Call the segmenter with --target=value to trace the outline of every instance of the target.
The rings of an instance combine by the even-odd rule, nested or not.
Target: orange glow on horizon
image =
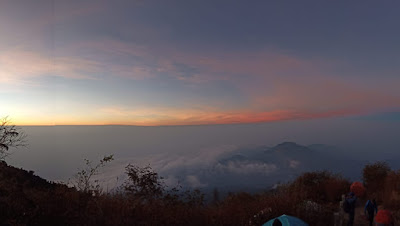
[[[44,120],[44,119],[35,121],[22,118],[16,118],[12,119],[12,123],[21,126],[41,126],[74,125],[91,125],[95,126],[104,125],[117,125],[140,126],[174,126],[197,125],[237,124],[244,124],[257,123],[272,122],[292,120],[302,120],[334,117],[358,114],[361,112],[357,110],[348,111],[350,110],[333,111],[314,113],[297,112],[293,111],[277,110],[277,111],[253,113],[204,113],[189,114],[171,115],[164,115],[161,117],[156,119],[149,117],[147,118],[142,116],[139,120],[137,116],[120,117],[125,119],[118,119],[92,118],[92,120],[78,119],[69,118],[69,119],[58,117],[52,120]]]

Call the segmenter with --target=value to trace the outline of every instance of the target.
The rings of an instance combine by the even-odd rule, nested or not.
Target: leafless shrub
[[[2,119],[0,119],[0,160],[4,161],[11,153],[11,152],[10,148],[15,147],[15,148],[22,147],[26,146],[26,135],[20,128],[16,126],[11,124],[9,119],[6,117]]]
[[[92,179],[97,175],[98,175],[100,168],[104,167],[107,163],[112,161],[113,159],[113,155],[108,155],[110,156],[105,156],[95,165],[93,165],[92,161],[88,160],[89,159],[84,159],[85,163],[85,168],[80,170],[75,176],[75,181],[72,182],[72,183],[76,189],[85,192],[91,193],[97,195],[101,193],[102,192],[100,184],[98,180],[96,179]]]

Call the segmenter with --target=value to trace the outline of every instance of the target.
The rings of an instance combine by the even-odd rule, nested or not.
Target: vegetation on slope
[[[333,225],[333,215],[338,209],[341,196],[349,191],[350,182],[340,176],[325,171],[305,173],[294,181],[278,188],[264,193],[252,194],[241,192],[228,195],[225,199],[208,204],[204,203],[203,195],[198,191],[182,191],[177,188],[171,189],[166,189],[157,173],[153,171],[148,167],[142,168],[131,165],[127,167],[128,181],[122,186],[118,192],[108,193],[90,190],[78,190],[62,184],[49,182],[27,171],[9,166],[4,162],[0,162],[0,214],[1,224],[10,225],[151,225],[159,224],[164,225],[259,225],[282,214],[297,216],[312,225]],[[367,165],[364,170],[364,179],[368,178],[367,195],[376,197],[379,204],[394,210],[394,216],[398,222],[400,201],[399,197],[400,173],[389,170],[384,178],[370,176],[387,166],[381,163]],[[375,182],[374,178],[383,182],[379,188],[372,186]]]

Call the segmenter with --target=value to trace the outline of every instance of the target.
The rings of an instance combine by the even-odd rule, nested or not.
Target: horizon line
[[[45,127],[56,126],[124,126],[147,127],[160,127],[175,126],[173,127],[180,126],[195,126],[218,125],[229,125],[252,124],[260,124],[274,122],[295,121],[316,120],[321,119],[344,118],[357,116],[361,116],[375,115],[368,112],[369,113],[343,115],[343,114],[325,116],[321,117],[301,117],[285,118],[264,120],[254,121],[241,121],[219,122],[202,122],[192,123],[188,122],[188,124],[179,123],[163,124],[164,123],[156,124],[141,124],[119,123],[101,123],[85,124],[87,123],[79,124],[72,123],[70,124],[64,124],[48,123],[40,124],[26,123],[28,124],[22,123],[16,123],[11,122],[11,124],[18,126],[22,126],[26,127],[31,126],[41,126]]]
[[[41,124],[43,125],[37,124],[24,124],[26,125],[14,123],[17,126],[49,126],[47,127],[54,126],[125,126],[146,127],[157,127],[178,126],[197,126],[218,125],[230,125],[251,124],[256,124],[269,123],[287,121],[296,121],[313,120],[309,118],[297,118],[295,119],[289,119],[273,120],[267,121],[247,122],[239,122],[219,123],[208,123],[188,124],[169,124],[149,125],[125,124],[73,124]]]

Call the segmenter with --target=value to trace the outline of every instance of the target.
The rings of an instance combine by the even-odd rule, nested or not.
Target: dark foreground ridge
[[[50,182],[40,177],[33,174],[33,171],[28,171],[10,166],[2,160],[0,163],[0,215],[1,223],[6,225],[38,223],[43,222],[56,222],[56,218],[62,220],[66,217],[69,199],[68,201],[67,197],[68,194],[78,194],[74,188],[68,188],[66,185]],[[69,214],[74,214],[70,212]]]
[[[349,191],[350,181],[326,171],[305,173],[292,182],[281,186],[276,189],[256,194],[251,194],[244,192],[232,193],[222,200],[219,199],[218,191],[214,191],[214,199],[212,203],[205,204],[202,195],[197,191],[185,191],[180,194],[162,190],[159,186],[152,190],[150,185],[161,186],[157,181],[157,174],[148,174],[152,184],[139,178],[140,183],[133,186],[126,187],[118,192],[110,193],[97,192],[97,193],[80,191],[62,184],[47,181],[37,176],[32,172],[10,166],[4,162],[0,162],[0,225],[260,225],[269,220],[284,214],[295,216],[305,221],[310,225],[333,225],[340,210],[339,205],[342,195]],[[396,224],[400,220],[400,194],[397,188],[400,186],[400,172],[388,171],[383,173],[381,165],[377,164],[366,165],[364,172],[364,183],[368,184],[365,197],[359,197],[356,212],[355,225],[368,225],[362,214],[363,203],[372,195],[378,202],[379,209],[389,209],[392,213]]]

